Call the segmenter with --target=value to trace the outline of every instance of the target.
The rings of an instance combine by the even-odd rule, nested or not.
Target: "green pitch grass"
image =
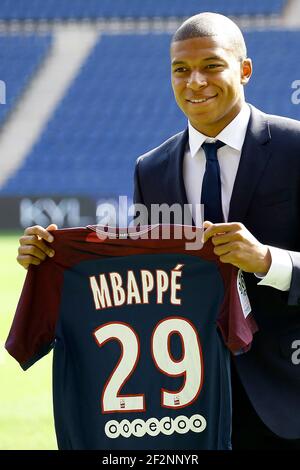
[[[0,385],[0,450],[18,450],[57,449],[52,412],[52,384],[51,375],[52,353],[41,360],[25,372],[21,368],[17,362],[10,356],[4,348],[4,343],[8,334],[25,277],[26,271],[19,266],[16,261],[19,234],[0,234]]]

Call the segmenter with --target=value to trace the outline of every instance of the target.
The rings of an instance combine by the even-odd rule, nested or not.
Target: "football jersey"
[[[55,256],[36,266],[29,267],[13,323],[5,346],[25,370],[53,349],[53,395],[55,426],[59,449],[143,450],[154,449],[175,450],[230,449],[231,419],[230,353],[240,353],[249,349],[256,326],[251,316],[243,283],[238,269],[228,264],[222,264],[214,254],[211,241],[206,242],[202,249],[187,249],[187,244],[199,229],[192,227],[179,238],[171,226],[169,239],[162,236],[162,226],[144,228],[136,234],[120,229],[106,229],[96,226],[53,231]]]

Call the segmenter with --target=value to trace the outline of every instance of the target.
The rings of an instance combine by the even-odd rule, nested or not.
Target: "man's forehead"
[[[180,41],[173,42],[170,49],[171,57],[172,62],[179,60],[187,60],[190,58],[195,59],[210,60],[225,59],[229,56],[233,54],[232,47],[231,49],[228,43],[227,45],[225,40],[221,45],[219,41],[212,39],[216,37],[202,38],[196,38],[188,39]]]

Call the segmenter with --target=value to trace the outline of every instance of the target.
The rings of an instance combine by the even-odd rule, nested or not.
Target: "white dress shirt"
[[[202,183],[206,164],[206,159],[202,144],[205,142],[211,143],[219,140],[226,144],[217,151],[218,160],[220,168],[221,183],[222,205],[224,220],[228,221],[229,208],[233,187],[237,172],[250,116],[250,107],[245,103],[240,112],[215,138],[208,137],[198,131],[188,122],[189,140],[185,153],[183,163],[183,175],[187,199],[192,208],[192,215],[196,225],[201,226],[203,222],[199,205],[201,200]],[[291,282],[292,272],[292,261],[287,251],[274,247],[269,246],[272,260],[270,269],[264,277],[257,274],[257,277],[261,278],[259,285],[271,286],[280,290],[285,291],[289,290]]]

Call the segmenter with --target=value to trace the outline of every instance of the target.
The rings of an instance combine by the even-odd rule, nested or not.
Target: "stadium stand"
[[[0,77],[7,85],[6,102],[6,106],[0,106],[0,125],[2,124],[15,105],[18,99],[26,87],[30,79],[36,71],[46,55],[51,43],[51,35],[40,36],[32,34],[29,35],[0,36],[0,48],[1,52],[0,71]]]
[[[136,157],[159,144],[169,136],[184,128],[187,123],[173,100],[169,77],[169,46],[170,36],[166,34],[156,34],[130,35],[103,35],[98,42],[51,119],[47,127],[19,170],[11,177],[0,191],[0,195],[68,195],[75,194],[96,197],[105,197],[121,194],[131,195],[133,170]],[[295,59],[300,38],[300,32],[284,31],[273,31],[263,32],[254,31],[245,33],[250,56],[254,63],[254,78],[246,88],[246,100],[267,112],[299,118],[299,110],[292,102],[292,81],[300,77],[300,63]]]
[[[61,19],[60,20],[74,19],[119,18],[135,18],[146,17],[150,18],[159,17],[185,17],[190,16],[201,11],[210,11],[224,14],[237,16],[244,15],[280,15],[287,0],[225,0],[183,0],[161,0],[157,1],[149,0],[68,0],[21,0],[1,0],[0,5],[0,19],[5,20],[25,20],[29,19],[36,20],[44,19],[49,20]]]
[[[181,127],[185,124],[173,100],[169,77],[169,35],[153,35],[103,36],[94,49],[50,121],[47,128],[19,171],[2,190],[1,193],[28,194],[71,194],[108,195],[117,193],[128,194],[132,181],[133,166],[136,156],[157,145],[172,133],[181,120]]]
[[[292,100],[292,96],[294,92],[292,85],[294,81],[300,79],[300,64],[295,59],[300,39],[300,31],[269,31],[251,32],[245,33],[245,37],[248,48],[248,56],[253,59],[254,68],[253,77],[245,89],[247,101],[267,112],[271,114],[277,114],[300,120],[300,112],[299,107]]]

